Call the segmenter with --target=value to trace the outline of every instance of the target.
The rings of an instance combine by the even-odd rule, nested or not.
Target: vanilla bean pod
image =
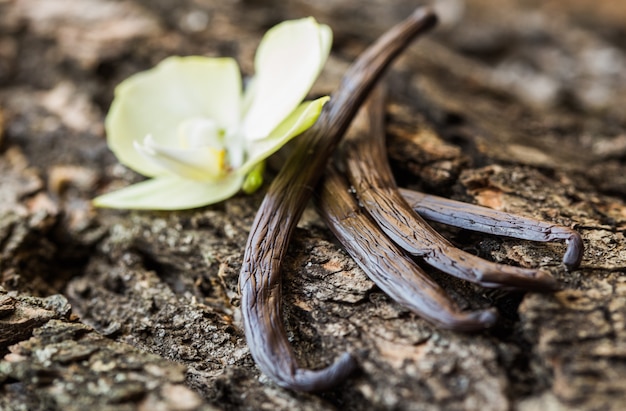
[[[441,287],[424,272],[419,266],[391,241],[359,206],[351,193],[347,183],[334,168],[328,168],[322,184],[320,197],[315,200],[321,215],[331,230],[351,256],[369,277],[387,295],[425,319],[439,327],[461,331],[474,331],[491,327],[497,320],[497,315],[494,309],[461,312]]]
[[[554,290],[557,286],[556,280],[546,271],[539,269],[529,269],[494,263],[468,253],[455,247],[428,224],[409,205],[401,195],[396,185],[388,162],[384,140],[385,132],[383,116],[371,115],[361,125],[361,130],[356,130],[348,135],[342,147],[348,176],[360,202],[386,235],[401,248],[413,255],[421,258],[427,263],[450,275],[488,287],[500,287],[545,290]]]
[[[317,391],[331,388],[343,380],[356,366],[356,359],[346,352],[333,364],[318,371],[300,368],[287,338],[281,313],[281,294],[280,269],[292,233],[315,186],[324,170],[327,161],[369,91],[387,66],[410,42],[414,37],[436,24],[436,17],[428,9],[420,8],[404,21],[391,29],[361,55],[348,71],[339,87],[323,110],[314,126],[298,138],[299,144],[269,188],[251,228],[246,247],[239,283],[241,295],[241,307],[246,338],[252,355],[260,369],[282,387],[305,391]]]
[[[541,221],[533,218],[525,217],[488,208],[410,190],[400,189],[401,194],[407,202],[419,215],[428,220],[474,231],[490,234],[532,241],[545,242],[564,240],[568,246],[562,260],[568,269],[574,269],[578,267],[582,259],[584,247],[580,234],[571,228]]]
[[[318,211],[328,226],[351,256],[369,277],[383,292],[421,317],[442,328],[464,331],[473,331],[488,328],[496,322],[497,316],[494,310],[485,310],[462,312],[439,285],[433,280],[402,250],[387,237],[378,226],[357,203],[346,181],[334,167],[329,167],[320,186],[322,192],[315,198]],[[353,132],[361,132],[373,123],[382,124],[385,115],[384,96],[384,87],[379,85],[373,91],[354,119],[346,135],[347,140]]]

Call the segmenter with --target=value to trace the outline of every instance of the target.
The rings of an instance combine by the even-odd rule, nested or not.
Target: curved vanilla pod
[[[239,282],[242,314],[246,338],[252,355],[260,369],[282,387],[304,391],[319,391],[334,387],[356,368],[356,359],[346,352],[334,364],[319,370],[302,369],[298,364],[285,332],[281,312],[281,296],[280,269],[292,233],[316,184],[324,170],[327,161],[365,97],[387,66],[417,35],[426,31],[436,23],[436,16],[426,8],[420,8],[385,34],[361,55],[348,71],[338,89],[324,108],[316,123],[299,138],[297,147],[270,186],[252,225],[245,251]]]
[[[316,201],[316,206],[328,226],[350,255],[376,285],[387,295],[428,321],[439,327],[459,331],[476,331],[493,326],[498,319],[495,309],[462,312],[439,285],[426,274],[423,270],[383,233],[374,221],[359,207],[346,182],[334,168],[329,168],[320,186],[322,191]]]
[[[568,246],[562,260],[568,269],[575,269],[579,266],[583,256],[584,248],[583,242],[579,233],[571,228],[534,219],[504,212],[485,207],[405,189],[400,189],[401,194],[407,202],[419,215],[428,220],[478,232],[532,241],[549,242],[564,240]]]
[[[548,272],[541,269],[530,269],[494,263],[468,253],[455,247],[437,232],[409,206],[398,190],[388,162],[384,140],[385,135],[384,120],[384,105],[382,99],[375,99],[377,103],[368,105],[370,114],[359,118],[353,125],[354,131],[348,134],[344,141],[342,151],[350,181],[355,190],[360,203],[388,237],[401,248],[410,254],[421,258],[428,264],[446,273],[485,287],[496,288],[500,287],[541,290],[554,290],[557,286],[557,282]]]

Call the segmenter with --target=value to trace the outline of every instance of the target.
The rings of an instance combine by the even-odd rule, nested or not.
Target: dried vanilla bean
[[[557,286],[556,280],[546,271],[539,269],[529,269],[494,263],[468,253],[455,247],[437,232],[414,211],[401,195],[396,185],[388,162],[384,140],[385,132],[383,117],[379,112],[383,108],[370,105],[371,114],[363,118],[358,129],[348,135],[344,142],[343,152],[348,176],[360,202],[386,235],[402,249],[444,272],[462,279],[487,287],[500,287],[543,290],[554,290]]]
[[[292,389],[306,391],[317,391],[327,389],[337,385],[356,367],[356,361],[350,354],[344,353],[334,364],[319,370],[310,370],[299,367],[285,332],[281,312],[281,294],[280,269],[292,232],[298,221],[315,185],[323,172],[328,159],[367,94],[389,63],[406,47],[415,36],[435,25],[436,17],[429,10],[421,8],[384,35],[359,57],[346,74],[340,86],[322,112],[314,126],[298,138],[299,144],[271,185],[256,216],[249,235],[239,280],[242,313],[246,338],[252,355],[260,369],[281,386]]]
[[[568,227],[553,224],[530,218],[495,210],[489,208],[404,189],[400,189],[401,194],[407,202],[419,215],[428,220],[474,231],[501,236],[533,241],[548,242],[563,240],[569,245],[561,261],[570,269],[576,269],[582,260],[584,248],[582,239],[579,233]]]
[[[441,287],[426,274],[419,266],[391,241],[359,206],[351,193],[347,183],[334,168],[328,168],[322,184],[320,197],[315,200],[321,215],[331,230],[351,256],[369,277],[386,294],[402,305],[406,306],[421,317],[440,327],[460,331],[474,331],[491,327],[497,320],[497,315],[494,309],[461,312]]]
[[[461,331],[474,331],[490,327],[497,321],[496,310],[482,310],[470,312],[462,312],[439,285],[434,281],[402,250],[387,237],[378,226],[357,203],[345,179],[339,175],[333,166],[326,171],[323,181],[320,185],[321,193],[316,199],[316,205],[323,219],[351,256],[369,277],[385,293],[423,318],[440,327]],[[372,123],[382,123],[384,116],[384,87],[378,86],[372,92],[356,116],[345,138],[349,140],[352,132],[362,132]],[[378,169],[370,172],[377,173]]]
[[[494,324],[496,317],[494,311],[482,311],[462,313],[439,286],[411,259],[389,239],[356,202],[346,182],[334,168],[326,171],[321,196],[315,201],[319,211],[329,227],[355,261],[386,294],[424,318],[441,327],[462,331],[469,331],[488,327]],[[568,228],[461,202],[401,189],[401,193],[414,209],[428,219],[472,230],[531,240],[548,241],[563,239],[569,242],[570,246],[564,258],[570,265],[578,264],[582,255],[582,241],[579,234]],[[352,126],[345,137],[348,142],[376,133],[383,135],[384,103],[383,87],[378,86],[372,93],[353,121]],[[371,167],[368,172],[380,181],[394,182],[389,173],[379,168]],[[367,168],[369,156],[385,155],[380,150],[368,156],[358,157],[365,162],[363,168]],[[396,209],[392,206],[386,213],[393,215]],[[375,144],[361,146],[372,149]],[[354,138],[352,133],[362,133]]]

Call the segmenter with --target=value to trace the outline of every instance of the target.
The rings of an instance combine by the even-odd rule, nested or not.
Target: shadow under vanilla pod
[[[563,261],[571,268],[578,266],[582,253],[582,240],[575,231],[525,218],[448,200],[397,189],[388,165],[384,149],[383,108],[382,97],[376,94],[363,112],[370,132],[353,134],[344,150],[348,172],[358,198],[364,207],[359,206],[346,181],[332,167],[327,173],[317,205],[330,228],[365,272],[380,288],[397,301],[436,325],[456,330],[475,330],[492,326],[498,318],[494,310],[461,312],[438,285],[428,277],[408,254],[415,256],[445,272],[487,287],[503,287],[549,291],[555,289],[558,283],[542,269],[526,269],[488,262],[457,249],[434,230],[411,207],[436,221],[467,227],[467,221],[478,222],[477,228],[493,233],[541,241],[566,240],[570,246]],[[347,352],[326,368],[312,370],[300,367],[287,337],[282,320],[280,269],[293,231],[335,148],[370,91],[390,63],[415,37],[433,27],[437,19],[428,9],[420,8],[385,34],[362,54],[351,66],[315,124],[299,138],[298,145],[269,188],[253,223],[247,243],[239,281],[244,328],[250,352],[260,369],[282,387],[303,391],[319,391],[335,387],[357,367],[356,357]]]

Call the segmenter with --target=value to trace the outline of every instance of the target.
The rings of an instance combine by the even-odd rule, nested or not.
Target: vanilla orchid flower
[[[98,197],[93,201],[96,206],[113,208],[171,210],[194,208],[218,202],[230,197],[243,188],[247,193],[253,191],[261,185],[264,160],[314,123],[328,97],[302,103],[328,57],[333,35],[329,27],[318,23],[312,18],[282,22],[269,30],[262,39],[255,56],[255,74],[243,93],[241,76],[237,63],[232,58],[182,57],[169,57],[152,69],[132,76],[119,85],[105,123],[108,145],[121,163],[150,179]]]

